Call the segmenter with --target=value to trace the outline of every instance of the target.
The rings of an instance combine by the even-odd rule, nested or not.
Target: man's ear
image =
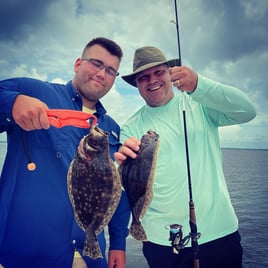
[[[78,72],[78,68],[80,67],[82,59],[81,61],[81,58],[77,58],[74,64],[74,72],[77,73]]]

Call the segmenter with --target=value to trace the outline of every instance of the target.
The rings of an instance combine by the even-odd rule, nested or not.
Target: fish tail
[[[86,230],[86,237],[83,250],[83,255],[91,257],[92,259],[103,258],[103,257],[99,244],[97,240],[96,234],[92,231],[88,230]]]
[[[136,240],[141,241],[148,241],[147,236],[143,227],[140,221],[132,221],[130,228],[130,233]]]

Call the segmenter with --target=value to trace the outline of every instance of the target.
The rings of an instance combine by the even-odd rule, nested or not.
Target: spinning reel
[[[188,243],[190,239],[193,239],[195,242],[201,235],[200,233],[194,234],[192,232],[188,235],[184,237],[183,236],[182,225],[178,224],[172,224],[170,225],[169,226],[170,234],[169,241],[171,241],[171,244],[173,249],[173,253],[178,254],[179,254],[180,250],[184,248]]]

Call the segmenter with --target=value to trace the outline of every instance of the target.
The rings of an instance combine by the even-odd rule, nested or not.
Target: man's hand
[[[137,156],[136,152],[139,151],[141,141],[134,137],[132,137],[130,138],[124,142],[124,143],[120,148],[118,152],[114,153],[114,156],[115,160],[119,166],[125,161],[127,157],[136,158]]]
[[[198,80],[198,76],[196,72],[185,66],[176,66],[174,67],[169,69],[170,74],[171,76],[171,80],[173,83],[174,87],[177,87],[179,90],[188,92],[192,92],[196,89]]]
[[[125,251],[121,250],[109,250],[108,259],[108,268],[124,268],[126,264],[126,255]]]
[[[24,95],[20,94],[16,98],[13,105],[12,111],[12,115],[15,122],[23,129],[27,131],[39,129],[48,129],[50,126],[46,111],[48,108],[46,104],[38,99]]]

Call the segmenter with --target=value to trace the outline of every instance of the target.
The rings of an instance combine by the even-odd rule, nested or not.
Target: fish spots
[[[75,219],[80,228],[85,231],[86,237],[83,250],[83,254],[94,259],[99,258],[103,258],[97,239],[97,235],[104,229],[111,219],[119,202],[122,193],[120,177],[110,156],[108,134],[98,127],[92,124],[88,135],[81,139],[77,151],[76,155],[70,165],[67,178],[68,191],[71,203],[73,207]]]

